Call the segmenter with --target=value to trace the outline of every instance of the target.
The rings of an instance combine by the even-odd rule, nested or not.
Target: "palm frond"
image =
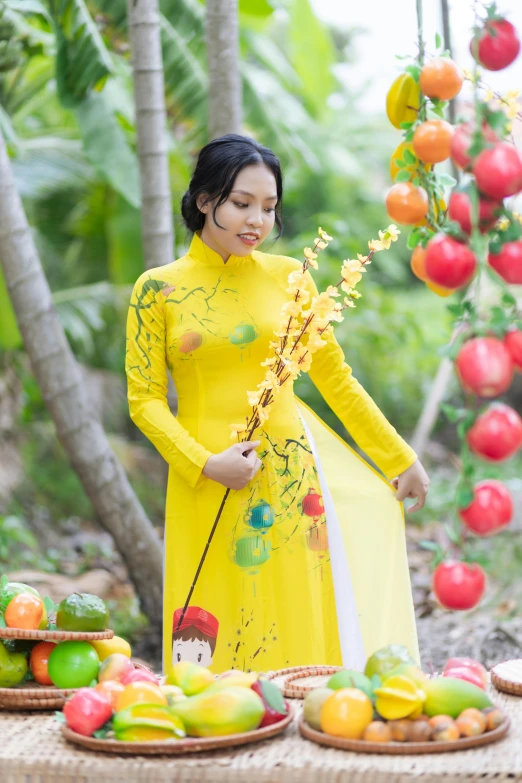
[[[176,119],[187,118],[196,119],[201,123],[206,125],[208,78],[201,64],[181,35],[177,30],[165,17],[160,15],[160,29],[163,58],[165,86],[169,109],[177,115]]]
[[[52,297],[63,327],[68,337],[87,354],[92,353],[94,346],[92,333],[101,331],[105,326],[103,315],[104,308],[112,305],[114,297],[112,286],[106,282],[100,282],[94,284],[53,292]]]
[[[83,153],[80,142],[51,136],[46,136],[20,142],[17,157],[11,162],[18,191],[23,198],[36,200],[49,197],[58,192],[66,190],[83,190],[96,176]]]

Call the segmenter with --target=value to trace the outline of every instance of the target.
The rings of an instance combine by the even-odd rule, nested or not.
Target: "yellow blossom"
[[[385,230],[385,234],[389,236],[393,242],[397,241],[399,236],[401,232],[397,227],[395,224],[390,224]]]
[[[317,238],[314,240],[314,244],[319,250],[323,250],[327,247],[327,243],[322,240],[323,239]]]
[[[350,293],[350,296],[355,299],[358,299],[362,297],[361,293],[356,290],[352,290]]]
[[[337,287],[335,286],[329,285],[326,290],[326,293],[331,297],[336,297],[340,296],[340,294]]]
[[[288,282],[290,286],[296,285],[303,282],[306,278],[306,274],[302,267],[300,269],[292,271],[288,276]]]
[[[510,221],[507,216],[503,215],[498,220],[496,224],[496,228],[501,231],[505,231],[509,226],[510,225]]]
[[[383,245],[381,241],[377,240],[371,240],[368,242],[368,246],[371,251],[376,252],[383,250]]]
[[[345,306],[351,308],[355,308],[355,305],[352,299],[348,299],[346,296],[344,299]]]
[[[259,384],[259,388],[265,390],[271,390],[276,394],[279,390],[279,378],[272,370],[268,370],[266,374],[265,379]]]
[[[320,318],[329,315],[335,308],[335,303],[327,293],[326,291],[318,295],[313,297],[311,308],[312,312]]]
[[[246,424],[233,424],[231,425],[230,426],[231,432],[230,439],[235,440],[237,439],[239,434],[245,431],[246,431],[247,427]]]
[[[308,259],[309,266],[317,270],[318,268],[318,264],[316,260],[314,259]]]
[[[306,247],[304,250],[304,255],[307,260],[313,260],[317,259],[318,255],[310,247]]]
[[[368,264],[372,262],[368,260],[368,256],[363,256],[362,254],[358,253],[357,252],[357,257],[361,264]]]
[[[257,409],[257,413],[259,420],[260,425],[264,424],[268,419],[271,405],[267,405],[265,406],[259,406]]]
[[[281,309],[281,313],[283,320],[289,316],[296,318],[301,314],[302,307],[301,301],[292,300],[284,303]]]
[[[332,237],[327,234],[321,227],[320,228],[319,226],[318,233],[322,241],[328,242],[332,241]]]
[[[261,362],[261,366],[266,366],[270,367],[278,361],[277,356],[269,356],[265,361]]]
[[[490,102],[494,100],[495,96],[494,92],[491,88],[487,88],[485,92],[485,98],[486,102]]]
[[[385,232],[383,232],[379,230],[379,235],[380,243],[382,247],[380,248],[383,249],[387,250],[390,248],[392,240],[391,237],[386,236]]]
[[[253,406],[258,405],[261,399],[263,392],[259,389],[254,391],[247,391],[247,397],[249,405],[253,407]]]
[[[344,282],[348,284],[351,287],[355,286],[362,278],[362,274],[366,271],[358,259],[354,259],[350,260],[345,260],[342,267],[341,274]]]

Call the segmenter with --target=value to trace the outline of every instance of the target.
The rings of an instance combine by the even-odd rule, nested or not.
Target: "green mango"
[[[28,664],[27,659],[24,653],[10,652],[4,644],[0,641],[0,687],[13,687],[20,684],[24,679],[28,670]]]
[[[357,670],[344,669],[337,672],[331,676],[327,683],[327,689],[336,690],[343,688],[355,688],[362,691],[371,699],[373,692],[372,684],[369,678]]]
[[[463,710],[469,708],[483,709],[492,706],[492,702],[488,695],[480,688],[466,681],[450,677],[439,677],[432,679],[428,679],[423,685],[423,689],[426,695],[426,700],[423,707],[423,712],[430,717],[440,714],[448,715],[454,718],[458,717]]]
[[[183,739],[186,735],[185,730],[180,718],[172,713],[169,707],[162,705],[143,703],[137,703],[115,714],[112,720],[112,726],[115,733],[116,739],[126,741],[142,741],[176,739]]]
[[[171,707],[171,711],[180,717],[189,736],[204,737],[222,736],[250,731],[258,728],[265,713],[265,709],[262,699],[251,689],[239,686],[231,686],[222,690],[210,692],[204,691],[199,694],[176,703]]]
[[[396,667],[403,663],[412,664],[416,665],[407,648],[401,645],[393,644],[384,647],[378,650],[369,657],[366,663],[364,674],[370,678],[376,674],[382,677]]]

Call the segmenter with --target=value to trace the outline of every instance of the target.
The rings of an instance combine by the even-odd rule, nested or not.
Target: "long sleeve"
[[[399,435],[380,410],[370,396],[353,376],[351,367],[346,363],[344,354],[334,335],[330,334],[327,339],[327,345],[319,349],[314,355],[309,375],[327,403],[338,417],[359,446],[375,463],[389,480],[394,478],[413,464],[417,457],[416,453]],[[317,288],[309,275],[309,289],[312,296],[317,295]]]
[[[162,281],[153,279],[151,272],[146,272],[139,278],[134,287],[128,312],[125,367],[127,376],[129,411],[132,420],[153,444],[169,465],[181,475],[192,488],[197,484],[204,466],[211,454],[204,446],[197,442],[170,411],[167,401],[167,386],[168,382],[165,345],[166,333],[164,299],[161,290],[165,285]]]

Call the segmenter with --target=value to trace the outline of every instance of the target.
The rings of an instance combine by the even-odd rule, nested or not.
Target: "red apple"
[[[457,126],[453,134],[451,144],[451,158],[456,165],[465,170],[470,170],[472,163],[472,159],[468,154],[469,148],[471,147],[473,139],[474,127],[471,123],[465,123]],[[499,141],[497,134],[489,125],[483,124],[483,128],[482,132],[486,142],[495,143]]]
[[[445,674],[448,670],[464,668],[471,670],[481,679],[484,687],[487,687],[488,683],[488,676],[486,668],[478,661],[474,659],[466,657],[454,657],[447,660],[444,669]]]
[[[483,67],[488,70],[497,71],[505,68],[515,60],[520,50],[520,41],[515,27],[508,20],[501,18],[487,20],[482,28],[473,38],[470,43],[470,51],[475,60]]]
[[[430,282],[448,289],[455,289],[463,286],[470,282],[476,270],[476,257],[467,245],[443,233],[439,233],[429,241],[426,247],[425,264],[426,275]]]
[[[511,356],[501,340],[495,337],[477,337],[469,340],[461,347],[456,360],[457,375],[464,390],[487,399],[496,397],[505,392],[511,384],[513,378],[514,368]]]
[[[504,338],[504,344],[510,354],[516,369],[522,370],[522,331],[518,329],[508,331]]]
[[[487,460],[495,461],[503,461],[513,456],[518,450],[522,444],[522,419],[514,409],[502,403],[496,403],[489,406],[487,410],[478,417],[473,425],[467,432],[467,441],[470,448],[474,453]]]
[[[473,608],[481,601],[485,588],[485,573],[481,566],[475,563],[471,564],[459,561],[448,560],[439,564],[434,571],[433,580],[433,590],[438,600],[444,608],[456,610],[468,610]]]
[[[455,191],[451,195],[448,206],[448,214],[451,220],[456,221],[460,226],[463,232],[469,235],[472,230],[472,205],[468,194],[464,192],[459,192]],[[479,201],[479,228],[482,233],[486,232],[496,223],[498,210],[503,206],[499,202],[481,198]]]
[[[134,665],[128,656],[127,656],[122,653],[112,653],[101,663],[98,674],[98,678],[99,682],[110,680],[116,680],[123,681],[123,677],[130,672],[134,670]]]
[[[149,682],[153,683],[157,685],[159,681],[156,675],[152,672],[148,670],[140,668],[133,668],[133,669],[125,673],[121,679],[122,684],[127,685],[132,682],[137,682],[142,681]]]
[[[509,491],[503,483],[492,479],[488,479],[477,483],[474,488],[474,499],[467,508],[459,510],[459,516],[468,529],[480,536],[493,535],[510,523],[513,515],[513,502]]]
[[[462,667],[460,668],[453,668],[443,672],[443,677],[450,677],[463,680],[471,683],[485,691],[486,687],[478,674],[469,668]]]
[[[478,189],[489,198],[500,201],[519,192],[522,188],[522,160],[519,153],[512,144],[505,142],[499,142],[492,147],[484,150],[480,153],[474,162],[473,169]]]
[[[489,253],[488,258],[489,265],[508,283],[514,285],[522,284],[522,240],[513,241],[505,243],[498,254]]]

